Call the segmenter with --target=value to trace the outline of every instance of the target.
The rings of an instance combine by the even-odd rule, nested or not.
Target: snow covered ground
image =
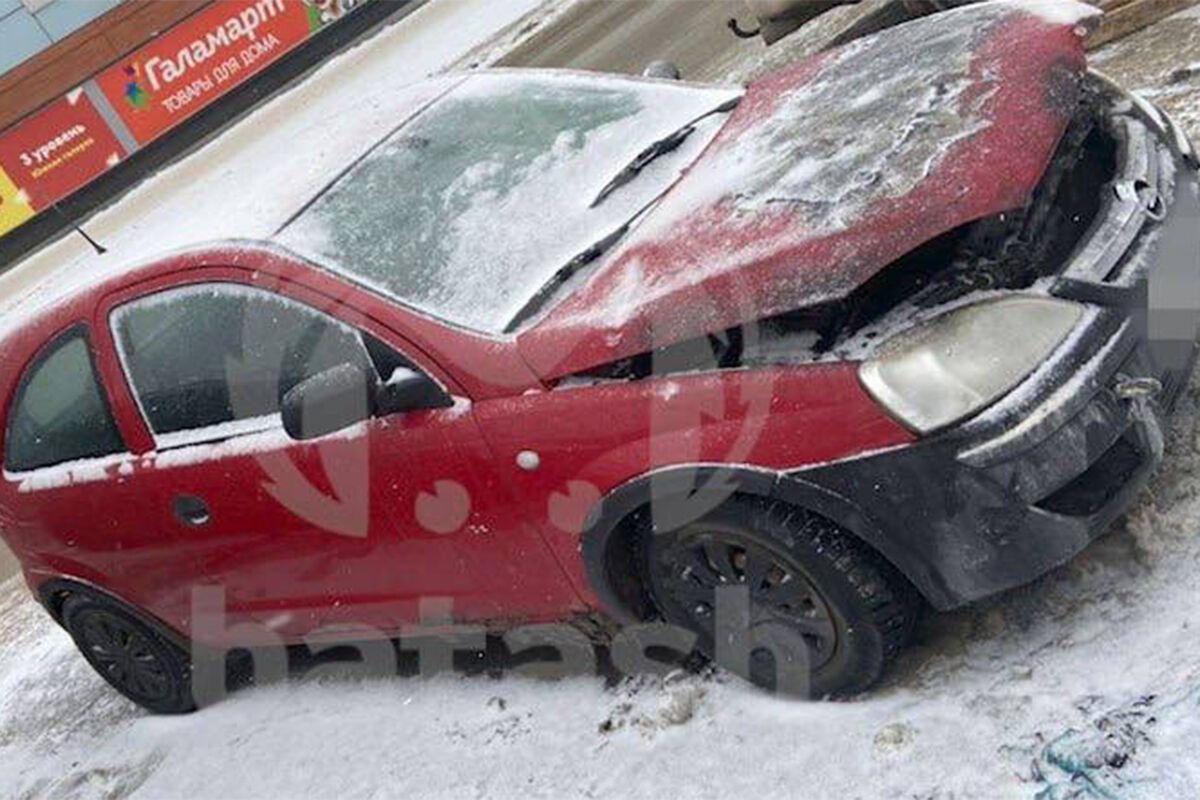
[[[803,704],[770,697],[723,678],[638,679],[607,689],[600,678],[583,676],[547,684],[515,677],[370,680],[326,679],[245,690],[200,713],[180,718],[149,717],[107,688],[15,580],[0,587],[0,793],[3,797],[554,797],[760,797],[953,799],[998,798],[1092,798],[1153,800],[1200,797],[1200,505],[1200,389],[1191,386],[1169,440],[1167,461],[1137,506],[1115,530],[1071,563],[1031,586],[957,613],[925,615],[913,646],[881,689],[854,702]],[[115,252],[129,255],[164,242],[270,224],[272,209],[242,206],[237,190],[242,168],[266,160],[276,136],[318,131],[328,109],[312,82],[370,94],[378,74],[418,76],[441,67],[536,4],[534,0],[439,0],[314,78],[97,217],[89,227]],[[1200,62],[1200,16],[1186,13],[1100,56],[1104,69],[1134,85],[1150,89],[1200,136],[1200,78],[1171,79],[1177,68]],[[6,284],[12,289],[36,286],[53,264],[72,277],[101,267],[70,239],[31,260]]]

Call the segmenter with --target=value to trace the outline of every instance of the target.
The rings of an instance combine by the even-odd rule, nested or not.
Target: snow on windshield
[[[670,185],[716,131],[708,126],[593,210],[588,207],[598,191],[647,144],[670,133],[736,95],[737,91],[585,75],[497,73],[474,75],[408,125],[393,133],[278,236],[284,245],[404,303],[466,327],[493,333],[502,331],[527,301],[571,258],[617,228]]]

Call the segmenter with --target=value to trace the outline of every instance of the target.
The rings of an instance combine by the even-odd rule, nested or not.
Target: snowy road
[[[725,25],[730,18],[737,18],[743,27],[752,29],[756,23],[741,0],[579,0],[571,5],[558,25],[545,26],[499,60],[501,66],[562,67],[632,74],[640,73],[651,61],[662,59],[674,62],[686,80],[723,82],[748,80],[816,49],[863,14],[877,10],[889,0],[861,0],[859,6],[835,9],[769,48],[757,37],[743,40],[732,35]]]
[[[767,50],[761,42],[737,40],[725,27],[726,20],[734,16],[746,16],[738,0],[714,0],[710,2],[682,0],[583,0],[573,7],[563,24],[544,29],[501,60],[504,65],[536,67],[571,67],[591,70],[637,74],[653,59],[667,59],[675,63],[689,80],[705,80],[726,76],[729,61],[743,60],[747,54]]]
[[[319,681],[253,689],[183,719],[148,717],[105,687],[15,581],[0,587],[0,793],[6,797],[630,797],[971,798],[1187,798],[1200,796],[1200,635],[1200,425],[1200,385],[1192,385],[1168,443],[1167,462],[1137,506],[1115,530],[1071,563],[1029,587],[954,614],[926,614],[914,645],[882,689],[856,702],[796,705],[721,680],[642,681],[607,690],[599,679],[583,676],[548,685],[513,677]],[[268,162],[277,142],[321,130],[333,88],[369,102],[379,75],[414,77],[438,69],[537,3],[439,0],[261,111],[195,156],[150,181],[89,225],[120,258],[199,236],[252,233],[272,223],[271,197],[299,188],[288,175],[265,203],[246,204],[237,191],[243,168]],[[1178,67],[1200,63],[1200,15],[1185,13],[1098,57],[1104,70],[1155,95],[1200,137],[1200,78],[1171,79]],[[104,266],[69,239],[0,280],[0,292],[29,292],[55,267],[70,281]],[[750,50],[740,69],[758,69],[761,55]]]
[[[18,567],[15,559],[6,547],[0,545],[0,582],[16,574]]]

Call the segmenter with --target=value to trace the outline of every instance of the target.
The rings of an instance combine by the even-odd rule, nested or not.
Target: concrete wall
[[[4,581],[18,572],[18,566],[15,559],[5,545],[0,542],[0,582]]]

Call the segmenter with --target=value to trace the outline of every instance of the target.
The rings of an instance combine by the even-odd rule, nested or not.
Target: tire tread
[[[882,632],[885,666],[890,665],[904,648],[910,637],[920,609],[920,597],[909,582],[890,564],[871,548],[832,522],[822,517],[805,512],[809,518],[803,529],[809,536],[813,549],[829,560],[835,569],[842,573],[866,607],[872,623]]]

